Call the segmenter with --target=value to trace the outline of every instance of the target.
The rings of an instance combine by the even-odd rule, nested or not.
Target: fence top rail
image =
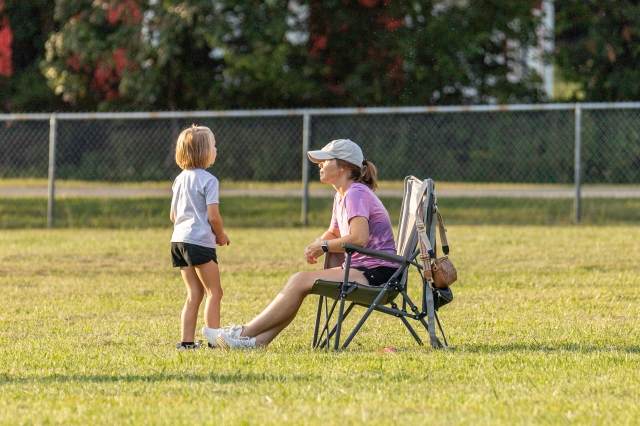
[[[54,115],[57,120],[108,120],[119,119],[123,120],[136,119],[153,119],[240,117],[316,116],[343,115],[407,114],[432,113],[496,112],[501,111],[530,111],[553,110],[574,110],[578,104],[582,110],[597,109],[640,109],[640,102],[615,102],[611,103],[573,103],[539,104],[487,105],[452,106],[379,107],[347,108],[284,109],[262,110],[195,111],[128,112],[108,112],[100,113],[96,112],[74,113],[32,113],[0,114],[0,121],[41,121],[50,120]]]
[[[584,110],[605,109],[640,109],[640,102],[612,102],[610,103],[579,103],[580,107]]]
[[[16,114],[0,114],[0,121],[45,121],[50,120],[52,114],[46,113],[18,113]]]

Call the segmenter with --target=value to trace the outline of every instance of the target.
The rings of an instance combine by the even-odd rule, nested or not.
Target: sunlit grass
[[[417,345],[398,320],[375,313],[348,349],[340,354],[310,350],[316,299],[310,296],[292,325],[266,350],[232,353],[216,350],[177,352],[174,346],[179,337],[179,316],[185,293],[178,271],[170,267],[168,249],[171,227],[141,229],[3,230],[0,235],[0,424],[426,424],[636,424],[640,414],[636,396],[639,392],[640,346],[637,335],[640,311],[640,226],[525,227],[448,225],[448,235],[460,279],[454,286],[455,300],[439,312],[454,351],[433,351]],[[302,249],[324,229],[316,227],[308,229],[230,228],[231,246],[218,249],[223,285],[222,321],[245,322],[261,311],[296,270],[317,268],[303,263]],[[396,347],[396,353],[378,354],[383,347]]]

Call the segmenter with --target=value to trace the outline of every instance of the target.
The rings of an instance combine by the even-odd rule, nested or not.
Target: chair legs
[[[352,301],[345,310],[345,298],[339,296],[335,299],[324,296],[319,296],[313,337],[312,348],[329,348],[332,342],[334,350],[341,350],[347,347],[373,311],[378,310],[384,313],[393,315],[399,318],[419,345],[424,346],[423,342],[407,318],[417,320],[429,332],[429,325],[422,314],[404,291],[400,291],[403,298],[403,307],[408,306],[413,313],[406,312],[405,308],[399,311],[397,303],[391,302],[391,308],[377,305],[378,299],[370,305],[363,305]],[[340,346],[340,336],[343,323],[356,304],[368,308],[344,342]],[[435,318],[437,325],[444,340],[444,346],[437,337],[430,343],[434,349],[445,349],[449,347],[439,319],[436,313]],[[338,316],[336,324],[330,330],[330,321],[337,307],[338,309]],[[334,300],[329,309],[329,299]],[[324,320],[320,319],[324,313]],[[383,291],[379,297],[382,298]]]
[[[422,341],[417,334],[406,318],[402,316],[400,316],[401,321],[402,321],[405,326],[409,331],[416,341],[420,346],[424,346]],[[397,304],[393,303],[391,304],[392,308],[397,309]]]
[[[316,318],[314,327],[314,331],[312,345],[312,349],[316,349],[318,340],[318,335],[320,323],[320,319],[324,302],[325,297],[323,296],[319,296],[318,300],[318,304]]]
[[[389,288],[389,284],[385,284],[384,288],[378,295],[374,301],[369,307],[361,319],[345,341],[342,347],[342,349],[346,348],[353,338],[357,333],[378,304],[384,295],[385,295]],[[336,338],[336,351],[338,348],[338,338]]]
[[[331,340],[338,331],[338,324],[334,325],[330,331],[329,328],[329,322],[332,316],[338,301],[339,300],[335,299],[330,310],[328,306],[329,305],[328,298],[324,296],[319,296],[318,308],[316,318],[316,324],[314,330],[314,335],[312,345],[312,349],[328,347]],[[346,319],[353,308],[357,304],[352,302],[343,313],[342,320]],[[324,309],[325,316],[324,324],[320,330],[320,320]],[[340,338],[336,335],[336,343]]]

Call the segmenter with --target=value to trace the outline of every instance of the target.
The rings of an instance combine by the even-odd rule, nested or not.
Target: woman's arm
[[[327,239],[327,246],[330,252],[335,252],[344,253],[343,243],[348,243],[360,246],[364,246],[369,240],[369,226],[368,221],[365,217],[357,216],[352,218],[349,222],[351,233],[347,235],[336,237],[334,233],[330,233],[331,229],[324,233],[322,237],[309,245],[305,250],[305,255],[308,263],[317,263],[316,259],[324,254],[322,247],[322,241]],[[329,238],[332,234],[335,238]],[[308,261],[311,259],[315,260],[312,262]]]
[[[350,229],[351,233],[332,240],[328,240],[328,247],[330,252],[337,252],[344,253],[345,250],[341,247],[343,243],[348,243],[360,246],[364,246],[368,242],[370,237],[369,232],[369,224],[367,219],[362,216],[354,216],[349,222]],[[321,245],[320,246],[320,250],[322,250]]]
[[[219,212],[219,204],[208,204],[207,207],[208,220],[216,237],[216,245],[229,245],[230,242],[229,239],[224,231],[221,216]]]
[[[337,229],[329,228],[328,230],[323,233],[320,237],[316,239],[316,241],[331,240],[336,239],[341,237],[339,229]]]

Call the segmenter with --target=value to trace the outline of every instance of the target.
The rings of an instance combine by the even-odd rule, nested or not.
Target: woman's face
[[[339,167],[335,158],[330,160],[326,160],[318,164],[320,171],[320,181],[324,183],[330,183],[334,182],[337,177],[339,177],[343,169]]]

